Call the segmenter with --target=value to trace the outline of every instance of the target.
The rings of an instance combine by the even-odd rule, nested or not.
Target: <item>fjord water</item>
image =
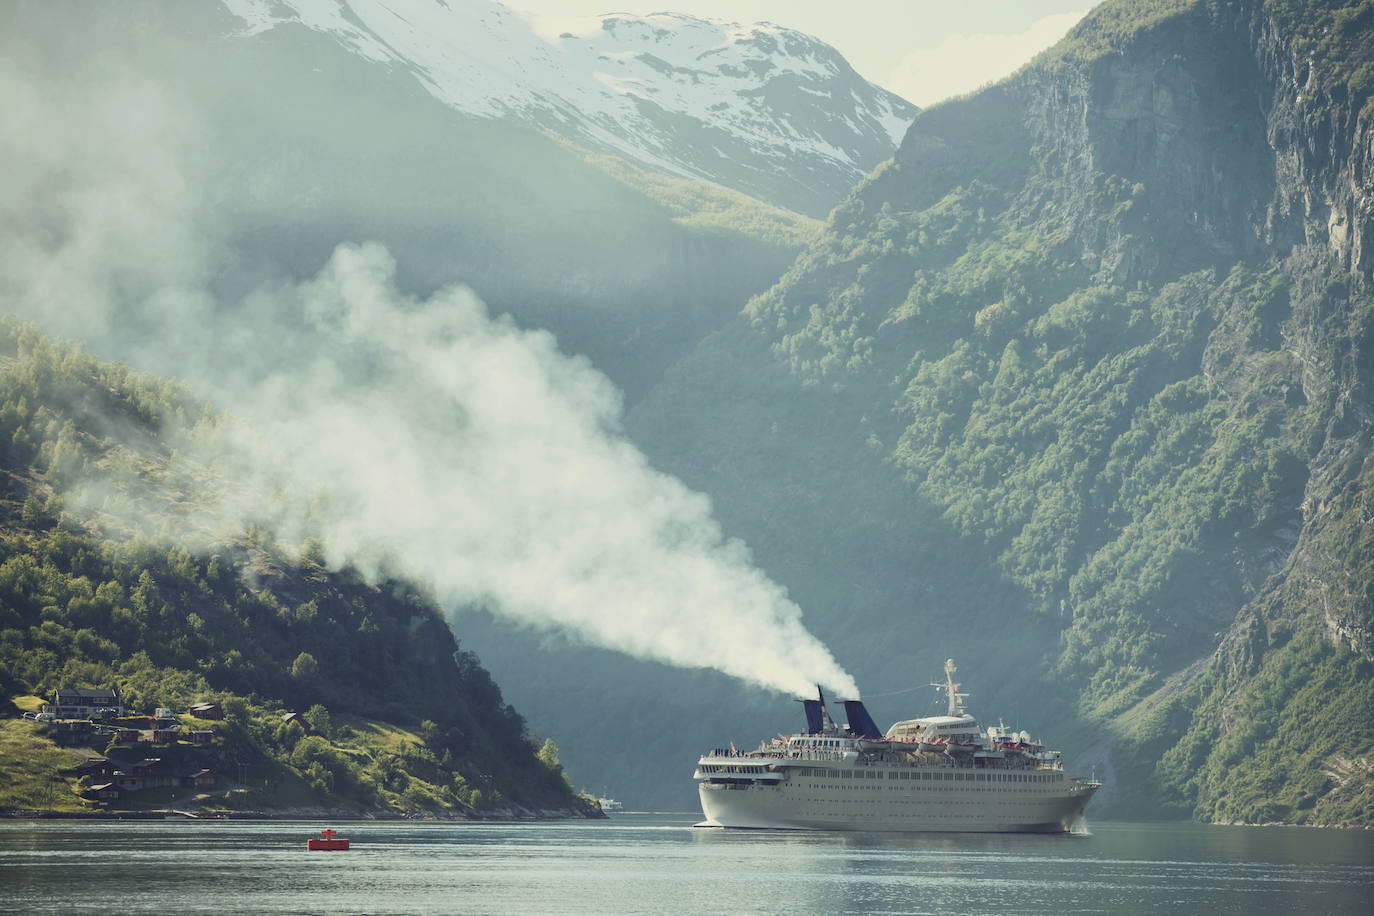
[[[276,822],[108,822],[0,821],[0,911],[20,913],[123,912],[307,913],[853,913],[1026,914],[1053,913],[1366,913],[1374,897],[1374,833],[1366,831],[1216,827],[1187,824],[1092,824],[1089,835],[1053,836],[803,833],[693,829],[691,814],[629,814],[601,822],[474,823],[402,822],[335,824],[355,842],[348,853],[306,852],[304,840],[324,824]]]

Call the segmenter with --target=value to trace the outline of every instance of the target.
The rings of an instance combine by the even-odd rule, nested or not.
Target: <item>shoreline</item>
[[[332,820],[342,822],[379,821],[515,822],[524,821],[579,820],[609,820],[605,812],[562,809],[527,811],[500,810],[487,813],[458,815],[426,814],[373,810],[293,809],[278,811],[199,812],[176,809],[98,811],[48,811],[28,809],[0,809],[0,820],[67,820],[72,821],[111,820],[264,821]]]

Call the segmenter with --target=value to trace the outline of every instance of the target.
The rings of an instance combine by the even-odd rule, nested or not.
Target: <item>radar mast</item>
[[[960,685],[952,679],[957,669],[955,662],[952,658],[946,660],[944,668],[946,679],[944,683],[932,683],[931,686],[946,693],[948,702],[947,715],[952,717],[966,715],[962,700],[969,695],[958,692]]]

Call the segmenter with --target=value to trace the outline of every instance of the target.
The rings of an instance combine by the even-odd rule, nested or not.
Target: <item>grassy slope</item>
[[[823,225],[819,220],[772,206],[738,192],[705,182],[670,175],[618,157],[593,153],[570,147],[588,162],[662,206],[671,214],[674,222],[688,229],[734,238],[739,242],[761,242],[781,249],[799,251],[815,240]]]
[[[75,791],[75,781],[60,775],[59,771],[81,762],[83,755],[79,750],[57,746],[49,739],[44,728],[34,722],[20,719],[0,719],[0,809],[21,808],[72,812],[85,808]]]

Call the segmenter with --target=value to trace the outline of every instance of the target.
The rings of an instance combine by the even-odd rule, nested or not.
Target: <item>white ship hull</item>
[[[1061,771],[1015,771],[957,767],[882,765],[835,767],[801,766],[775,760],[763,774],[743,775],[734,772],[765,761],[707,757],[699,761],[699,792],[706,826],[771,829],[936,832],[992,832],[1063,833],[1077,824],[1098,785],[1066,777]]]

